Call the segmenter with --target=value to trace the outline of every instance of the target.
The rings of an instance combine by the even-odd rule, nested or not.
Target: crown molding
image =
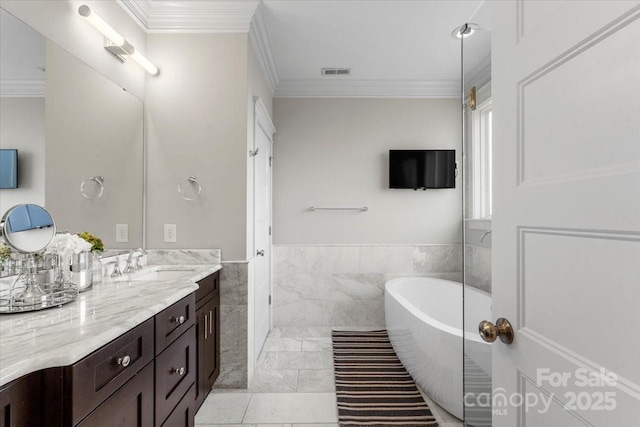
[[[266,79],[272,94],[274,93],[280,81],[278,72],[273,55],[269,38],[262,10],[263,6],[259,5],[257,8],[250,27],[249,38],[254,48],[259,65]]]
[[[117,0],[118,4],[148,33],[228,33],[249,32],[253,16],[259,3],[259,0],[212,1],[204,0],[172,1],[134,0]]]
[[[274,98],[461,98],[460,82],[456,80],[436,81],[402,80],[354,80],[346,78],[338,80],[281,80],[274,94]]]
[[[45,80],[0,80],[0,97],[45,97]]]

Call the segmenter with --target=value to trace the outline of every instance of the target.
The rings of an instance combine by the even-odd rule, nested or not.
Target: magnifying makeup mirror
[[[35,255],[43,252],[51,242],[56,233],[56,228],[53,218],[43,207],[33,204],[23,204],[12,207],[4,214],[0,222],[0,236],[8,246],[17,252],[24,255],[22,273],[8,289],[0,289],[0,313],[7,313],[31,311],[62,305],[77,298],[78,290],[76,286],[63,284],[52,288],[39,284],[37,277],[37,265]]]
[[[54,237],[56,230],[53,219],[49,213],[43,208],[34,204],[25,204],[15,206],[8,210],[4,215],[0,223],[0,235],[11,248],[22,254],[35,254],[41,252],[47,247]]]

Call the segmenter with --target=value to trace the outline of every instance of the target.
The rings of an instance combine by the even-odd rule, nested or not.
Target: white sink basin
[[[185,279],[194,274],[198,270],[155,270],[157,271],[152,271],[140,276],[130,279],[133,281],[141,281],[164,280],[181,280]]]

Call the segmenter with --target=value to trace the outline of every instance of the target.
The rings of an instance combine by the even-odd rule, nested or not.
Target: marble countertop
[[[31,372],[53,367],[71,365],[198,289],[197,281],[221,269],[220,265],[199,265],[155,265],[146,267],[141,271],[113,279],[107,278],[100,284],[95,285],[89,290],[80,294],[76,300],[63,306],[34,312],[0,315],[0,386]],[[185,275],[173,280],[140,280],[142,275],[161,270],[184,270]]]

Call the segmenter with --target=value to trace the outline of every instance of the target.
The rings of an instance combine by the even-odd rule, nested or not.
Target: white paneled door
[[[492,55],[494,126],[493,315],[509,319],[516,332],[513,344],[493,342],[493,423],[494,427],[579,426],[623,427],[640,425],[640,1],[532,1],[495,1]]]
[[[262,103],[258,100],[256,104],[256,122],[254,132],[255,143],[253,156],[254,160],[254,247],[256,251],[254,261],[254,353],[256,360],[259,355],[270,328],[271,316],[270,298],[271,292],[271,248],[272,244],[271,235],[271,161],[273,126]]]

